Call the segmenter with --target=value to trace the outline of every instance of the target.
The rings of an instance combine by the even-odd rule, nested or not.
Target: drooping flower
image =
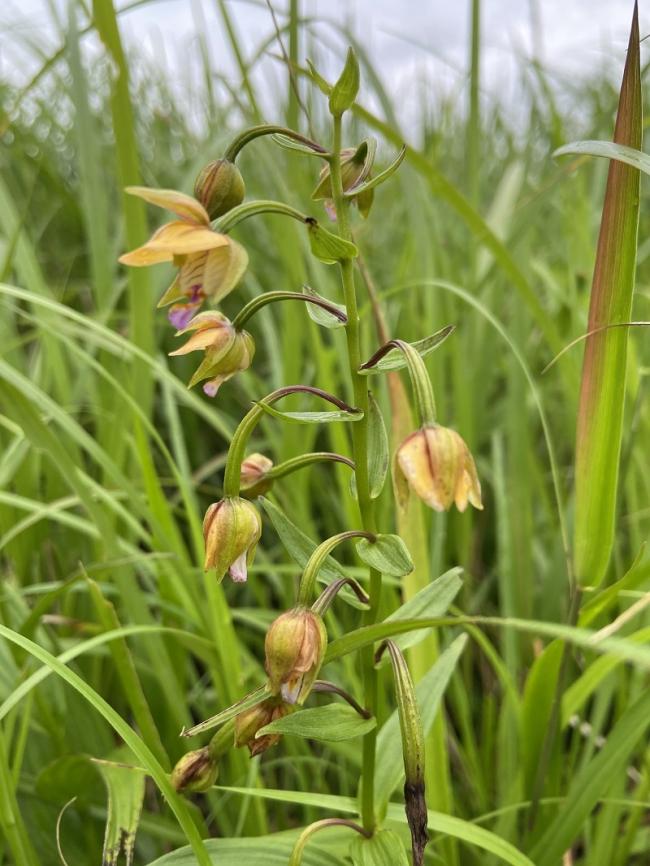
[[[268,734],[258,737],[257,733],[264,727],[274,721],[287,715],[293,708],[276,697],[270,697],[261,703],[237,715],[235,719],[235,747],[248,746],[251,756],[256,756],[278,743],[281,738],[281,734]]]
[[[265,641],[266,669],[269,679],[269,687],[273,693],[280,694],[287,704],[302,704],[309,694],[320,669],[327,646],[327,634],[322,618],[312,610],[302,606],[298,606],[277,617],[268,630]]]
[[[268,472],[273,466],[273,461],[264,455],[259,453],[254,453],[245,458],[241,465],[240,484],[240,491],[248,498],[254,498],[266,494],[272,485],[273,480],[266,477]]]
[[[248,255],[243,247],[227,235],[214,231],[210,225],[210,218],[204,206],[196,199],[179,191],[150,189],[145,187],[127,187],[126,191],[150,203],[171,210],[179,219],[162,225],[143,246],[121,256],[119,261],[128,266],[143,267],[163,262],[173,262],[179,269],[176,277],[159,302],[159,307],[177,302],[170,311],[169,318],[177,329],[183,329],[206,298],[215,303],[222,299],[237,285],[248,265]]]
[[[447,511],[454,503],[462,513],[470,502],[476,509],[482,509],[481,488],[473,458],[465,442],[454,430],[434,424],[424,426],[407,437],[397,450],[397,461],[396,472],[405,480],[416,495],[436,511]]]
[[[186,325],[177,332],[177,336],[191,331],[195,332],[182,347],[170,353],[171,356],[178,356],[201,350],[206,355],[189,382],[188,388],[205,379],[209,379],[202,387],[207,396],[215,396],[221,384],[239,372],[249,368],[255,353],[255,344],[250,334],[244,330],[238,331],[226,316],[216,311],[208,311],[198,314]]]
[[[247,570],[253,561],[257,544],[261,536],[262,528],[260,516],[254,505],[239,497],[226,497],[208,508],[203,521],[203,532],[205,544],[204,570],[215,569],[219,581],[228,573],[234,582],[245,582],[247,578]]]

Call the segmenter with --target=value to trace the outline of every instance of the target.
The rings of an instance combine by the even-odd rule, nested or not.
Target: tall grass
[[[215,77],[204,56],[206,86],[199,99],[186,97],[170,74],[124,53],[110,0],[95,0],[92,20],[86,4],[72,4],[58,35],[59,47],[27,89],[0,82],[2,149],[0,153],[0,553],[2,560],[0,670],[0,864],[58,865],[57,839],[68,863],[100,862],[109,808],[97,759],[143,766],[165,796],[148,783],[135,843],[135,863],[150,864],[174,849],[192,846],[164,863],[286,863],[299,827],[335,812],[354,812],[361,752],[348,742],[312,745],[290,736],[260,761],[234,750],[221,768],[218,786],[200,801],[175,797],[165,777],[185,749],[178,732],[241,697],[259,682],[264,634],[274,612],[291,606],[299,570],[268,521],[252,578],[244,590],[217,586],[202,574],[201,514],[219,494],[226,448],[242,410],[272,388],[301,381],[344,396],[345,363],[336,337],[318,328],[296,304],[263,310],[254,322],[258,351],[253,369],[224,386],[216,405],[184,387],[190,367],[166,361],[172,342],[168,323],[152,311],[170,275],[163,268],[134,278],[116,263],[118,254],[146,234],[145,212],[120,192],[130,182],[189,190],[200,165],[220,155],[231,136],[272,104],[276,117],[319,131],[324,121],[318,98],[304,89],[304,53],[330,54],[329,32],[294,1],[283,39],[295,65],[293,85],[279,60],[281,91],[268,93],[255,73],[258,55],[244,53],[237,36],[237,7],[217,4],[237,65],[236,82]],[[432,835],[427,861],[461,865],[534,862],[539,866],[642,866],[650,861],[650,776],[647,709],[650,482],[647,331],[629,331],[627,375],[614,383],[626,396],[613,549],[602,585],[584,592],[576,629],[568,626],[570,583],[563,537],[573,528],[573,473],[582,352],[576,345],[542,376],[542,371],[564,346],[587,331],[590,288],[608,163],[551,154],[572,139],[611,139],[624,52],[610,58],[611,68],[587,81],[554,81],[538,63],[521,63],[520,91],[526,120],[498,101],[482,112],[479,93],[480,30],[475,26],[468,116],[451,99],[435,98],[435,82],[421,88],[421,132],[397,128],[391,83],[365,61],[363,90],[347,138],[378,135],[384,164],[404,139],[412,146],[394,182],[379,188],[370,221],[354,226],[369,294],[361,306],[365,356],[389,334],[413,340],[453,322],[457,331],[430,363],[441,415],[464,433],[483,479],[485,511],[478,515],[433,516],[416,505],[396,520],[417,565],[413,576],[384,594],[382,617],[454,566],[462,566],[462,588],[446,618],[409,652],[416,679],[426,676],[436,658],[453,658],[441,708],[426,735]],[[310,258],[299,228],[270,215],[236,228],[255,265],[244,280],[244,295],[308,284],[340,303],[335,275]],[[316,465],[275,486],[270,498],[315,541],[342,530],[350,471]],[[250,196],[278,197],[304,209],[316,180],[309,162],[256,142],[240,158]],[[349,453],[348,433],[340,427],[283,427],[270,418],[260,426],[254,447],[280,461],[310,448]],[[647,214],[642,198],[633,320],[649,320]],[[332,830],[307,849],[305,864],[343,864],[350,839]],[[391,381],[380,398],[396,439],[409,427],[408,396]],[[362,695],[361,677],[348,655],[334,656],[326,675]],[[327,616],[331,637],[344,639],[357,621],[343,606]],[[386,677],[379,707],[380,722],[393,710]],[[381,526],[393,521],[389,495],[378,500]],[[272,19],[262,51],[280,54]],[[345,548],[339,558],[349,574],[361,571]],[[403,833],[401,805],[387,817]],[[558,736],[547,736],[555,713]],[[562,678],[563,639],[569,647]]]

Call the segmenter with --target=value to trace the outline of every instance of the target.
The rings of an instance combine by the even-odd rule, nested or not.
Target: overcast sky
[[[470,0],[301,0],[302,15],[319,21],[312,28],[319,42],[341,55],[344,45],[335,25],[350,25],[373,60],[395,100],[408,111],[408,94],[423,75],[444,89],[461,88],[467,66]],[[496,94],[507,97],[516,58],[533,54],[560,77],[606,68],[617,77],[623,65],[632,7],[632,0],[482,0],[482,82],[488,99]],[[225,39],[216,0],[154,0],[120,17],[126,44],[165,66],[191,75],[192,67],[200,68],[195,35],[198,27],[205,30],[214,72],[234,76],[233,60]],[[46,53],[57,48],[61,41],[51,17],[51,0],[2,0],[0,7],[0,76],[27,81],[35,61],[22,48],[25,38],[39,46]],[[228,0],[228,6],[247,57],[273,31],[266,0]],[[647,35],[646,22],[650,23],[650,0],[641,3],[641,36]],[[282,75],[279,64],[269,60],[263,67],[264,76]],[[288,0],[271,0],[280,18]],[[53,0],[65,21],[67,0]],[[315,49],[304,46],[309,55]]]

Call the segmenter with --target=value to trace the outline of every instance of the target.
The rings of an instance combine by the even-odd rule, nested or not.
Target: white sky
[[[467,62],[470,0],[300,0],[302,15],[320,21],[313,26],[318,39],[342,55],[344,43],[333,25],[350,25],[374,62],[394,100],[408,115],[408,94],[426,72],[430,81],[447,91],[462,88]],[[482,0],[482,66],[484,92],[508,99],[516,57],[529,57],[534,51],[547,68],[563,77],[606,68],[616,80],[621,73],[632,10],[632,0]],[[218,0],[154,0],[121,16],[122,31],[127,46],[184,75],[200,68],[196,37],[197,26],[205,30],[214,72],[234,76],[234,65],[218,12]],[[46,53],[59,47],[61,39],[51,9],[56,9],[62,25],[66,18],[67,0],[4,0],[0,5],[0,77],[26,81],[35,67],[33,51],[23,51],[25,38]],[[247,56],[273,31],[266,0],[228,0],[228,7]],[[650,26],[650,0],[641,0],[641,36],[648,34]],[[266,61],[261,72],[270,81],[284,74],[278,62]],[[287,0],[271,0],[281,21]],[[303,45],[303,54],[312,55],[314,50]]]

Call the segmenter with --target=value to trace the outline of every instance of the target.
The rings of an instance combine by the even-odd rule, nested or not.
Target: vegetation
[[[0,218],[0,557],[0,864],[125,863],[158,865],[446,863],[450,866],[641,866],[650,858],[649,648],[650,417],[647,401],[647,216],[638,199],[643,172],[639,34],[635,16],[628,51],[592,80],[554,82],[537,62],[521,63],[522,112],[500,103],[481,110],[479,2],[475,0],[469,111],[422,88],[420,133],[399,128],[391,86],[343,29],[335,61],[319,40],[308,64],[307,40],[320,29],[293,1],[255,54],[244,57],[229,6],[218,4],[240,76],[234,83],[211,73],[205,33],[198,36],[206,79],[199,107],[172,75],[124,53],[112,0],[71,6],[52,57],[30,47],[41,66],[27,87],[1,83]],[[199,363],[196,353],[167,357],[182,346],[158,304],[175,268],[125,268],[117,258],[142,245],[164,219],[143,200],[189,211],[208,248],[230,250],[231,285],[183,339],[219,340],[247,326],[228,367],[209,351],[205,380],[224,379],[215,397],[187,387]],[[461,514],[422,467],[392,458],[433,415],[461,435],[422,431],[445,471],[461,462],[471,479],[454,491]],[[247,198],[231,176],[225,201],[215,206],[212,165],[225,157],[242,172]],[[264,53],[276,55],[284,90],[268,93],[254,72]],[[352,163],[358,184],[385,180],[355,204],[345,194]],[[341,74],[334,96],[316,68]],[[300,294],[271,304],[257,303],[268,292]],[[225,498],[238,513],[229,524],[218,504]],[[187,249],[164,248],[183,267]],[[186,196],[152,201],[161,188]],[[202,204],[217,221],[203,226]]]

